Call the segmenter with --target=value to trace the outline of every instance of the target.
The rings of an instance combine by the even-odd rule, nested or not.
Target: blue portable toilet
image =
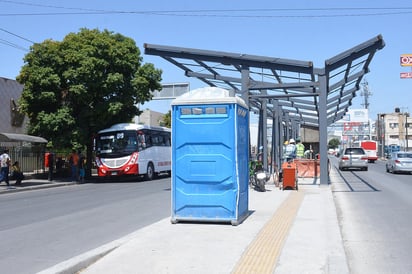
[[[229,222],[233,225],[238,225],[248,216],[248,180],[249,172],[248,167],[249,155],[248,151],[249,141],[249,113],[248,108],[244,101],[227,90],[214,87],[207,87],[191,91],[175,99],[172,103],[172,213],[171,220],[173,224],[182,221]]]

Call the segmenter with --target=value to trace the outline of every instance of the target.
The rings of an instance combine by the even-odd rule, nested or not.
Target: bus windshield
[[[96,151],[99,156],[104,157],[112,156],[113,157],[119,157],[129,155],[134,152],[138,150],[138,138],[135,130],[125,130],[123,131],[117,131],[102,133],[96,138]],[[143,138],[140,135],[139,138]]]

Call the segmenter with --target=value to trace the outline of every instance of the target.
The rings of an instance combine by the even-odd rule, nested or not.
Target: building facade
[[[26,134],[27,120],[24,115],[20,114],[18,110],[18,100],[21,96],[23,89],[23,85],[19,84],[16,80],[0,77],[0,94],[1,98],[0,103],[0,133],[9,133]]]
[[[408,112],[401,112],[399,108],[395,108],[395,112],[391,113],[378,114],[376,124],[377,140],[380,145],[380,155],[385,155],[389,152],[394,148],[398,150],[408,151],[412,151],[412,120]]]
[[[154,111],[149,109],[147,109],[143,111],[140,116],[136,116],[135,119],[135,123],[138,124],[146,125],[151,126],[162,126],[162,121],[164,114],[159,112]]]

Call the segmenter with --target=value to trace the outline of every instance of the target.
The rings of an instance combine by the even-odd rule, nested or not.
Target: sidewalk
[[[120,239],[61,263],[40,273],[75,273],[79,271],[83,274],[104,273],[275,273],[349,273],[330,185],[321,185],[314,178],[299,178],[299,191],[291,190],[283,191],[271,184],[267,185],[267,191],[263,193],[250,190],[249,201],[250,214],[241,225],[206,223],[185,223],[171,224],[169,217]],[[336,171],[331,169],[331,180],[339,180]]]
[[[10,180],[10,187],[7,187],[6,183],[1,181],[0,186],[0,195],[10,193],[38,189],[56,187],[68,185],[75,184],[75,182],[71,182],[69,178],[65,179],[66,178],[59,178],[52,181],[48,181],[47,179],[36,179],[28,177],[27,179],[23,180],[22,184],[17,186],[14,184],[15,182],[14,180]]]

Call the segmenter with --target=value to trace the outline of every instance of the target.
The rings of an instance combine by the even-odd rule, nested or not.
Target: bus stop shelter
[[[23,172],[37,173],[43,170],[43,164],[44,148],[48,141],[42,137],[23,134],[13,133],[0,133],[0,144],[2,148],[9,148],[9,153],[12,161],[19,161]]]
[[[267,128],[267,120],[272,118],[272,161],[280,165],[282,157],[282,144],[285,139],[298,137],[301,128],[307,128],[319,130],[320,180],[321,184],[328,184],[327,135],[327,127],[344,117],[360,87],[362,79],[369,71],[369,66],[376,52],[385,46],[383,36],[379,35],[324,61],[324,67],[315,67],[312,61],[304,61],[262,56],[160,45],[148,44],[144,45],[145,54],[159,56],[183,70],[187,77],[195,77],[209,86],[214,86],[234,91],[237,95],[242,97],[248,106],[250,111],[259,115],[258,138],[258,146],[263,146],[263,152],[264,156],[268,155],[266,139],[268,135]],[[262,158],[267,169],[267,157]]]

